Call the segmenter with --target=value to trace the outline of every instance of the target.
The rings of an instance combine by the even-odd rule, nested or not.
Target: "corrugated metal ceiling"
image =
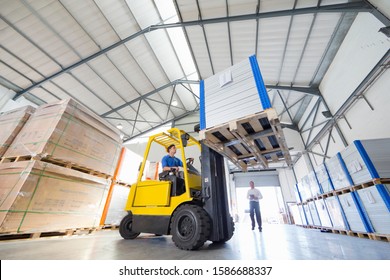
[[[0,83],[16,92],[15,99],[23,96],[38,104],[71,97],[105,118],[115,125],[121,122],[125,139],[130,139],[160,125],[198,111],[199,107],[198,80],[206,78],[252,55],[256,54],[274,106],[278,111],[283,122],[297,128],[303,114],[313,97],[318,99],[318,85],[325,71],[331,62],[340,42],[359,11],[367,11],[367,7],[363,1],[313,0],[284,0],[280,1],[264,0],[177,0],[172,2],[160,0],[131,1],[115,0],[89,0],[83,1],[59,0],[0,0]],[[300,86],[309,89],[301,91]]]

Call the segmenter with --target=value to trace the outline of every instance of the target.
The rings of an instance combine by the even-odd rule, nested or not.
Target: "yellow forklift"
[[[196,250],[203,246],[207,240],[220,243],[228,241],[233,235],[234,229],[234,223],[229,211],[223,156],[199,142],[187,133],[176,128],[172,128],[165,132],[159,133],[150,137],[144,155],[136,183],[131,186],[127,203],[125,209],[129,214],[121,220],[119,232],[124,239],[134,239],[141,233],[150,233],[158,235],[172,235],[172,240],[177,247],[184,250]],[[180,154],[183,164],[183,170],[175,173],[174,170],[161,172],[157,179],[146,176],[146,167],[152,144],[166,150],[171,144],[175,145]],[[186,158],[186,150],[191,147],[197,149],[201,166],[201,173],[194,167],[193,159]]]

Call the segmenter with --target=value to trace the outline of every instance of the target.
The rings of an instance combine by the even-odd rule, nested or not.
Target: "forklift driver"
[[[179,158],[175,157],[176,151],[176,146],[173,144],[172,144],[168,146],[167,151],[169,153],[162,158],[162,163],[163,171],[170,171],[174,168],[177,173],[179,171],[179,167],[183,167],[183,163]]]

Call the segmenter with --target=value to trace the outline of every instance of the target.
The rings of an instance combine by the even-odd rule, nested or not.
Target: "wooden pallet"
[[[371,233],[369,234],[370,238],[370,239],[375,240],[390,242],[390,234],[383,234]]]
[[[271,108],[264,111],[254,114],[210,128],[206,129],[200,131],[199,136],[200,140],[206,145],[229,159],[233,163],[242,170],[245,171],[250,167],[259,167],[263,169],[267,169],[270,163],[278,163],[283,162],[292,167],[292,160],[284,136],[282,128],[275,109]]]
[[[0,163],[18,162],[21,161],[28,161],[35,160],[35,158],[30,155],[29,156],[25,156],[9,157],[2,157],[0,161]]]
[[[45,162],[59,166],[75,170],[80,172],[89,174],[98,177],[106,179],[112,179],[112,175],[99,172],[82,166],[76,163],[74,163],[70,161],[66,161],[54,158],[53,158],[49,156],[39,159],[44,162]]]
[[[119,229],[119,225],[105,225],[101,227],[101,230],[115,230]]]
[[[12,240],[19,239],[35,239],[47,237],[64,237],[71,236],[86,235],[91,234],[100,229],[100,227],[98,228],[82,228],[70,229],[58,231],[37,232],[31,233],[26,232],[16,233],[8,233],[0,234],[0,241]]]

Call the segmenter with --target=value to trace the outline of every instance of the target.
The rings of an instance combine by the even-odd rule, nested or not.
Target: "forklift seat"
[[[185,192],[185,188],[184,179],[179,177],[174,174],[169,175],[170,171],[164,171],[160,173],[159,174],[159,180],[162,181],[169,181],[172,183],[171,188],[171,196],[178,196],[184,193]]]

